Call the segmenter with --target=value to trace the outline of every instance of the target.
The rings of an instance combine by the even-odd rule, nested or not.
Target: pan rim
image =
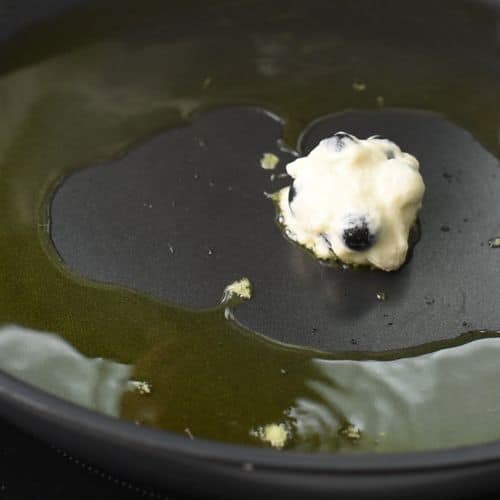
[[[321,475],[355,475],[405,474],[474,467],[500,461],[500,440],[457,447],[432,450],[386,453],[315,453],[280,451],[199,438],[194,440],[177,433],[139,426],[131,422],[99,413],[53,395],[12,376],[0,370],[0,414],[12,423],[35,435],[34,430],[12,418],[12,412],[62,429],[71,433],[75,432],[115,444],[122,448],[149,453],[150,457],[174,458],[199,462],[210,460],[212,465],[217,464],[240,469],[251,464],[253,469],[275,473],[299,473]]]

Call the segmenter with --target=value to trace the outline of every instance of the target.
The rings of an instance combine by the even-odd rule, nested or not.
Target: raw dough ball
[[[362,140],[340,131],[333,136],[323,140],[309,154],[288,164],[287,172],[294,180],[291,186],[282,189],[278,195],[280,218],[288,237],[312,251],[320,259],[336,259],[346,263],[362,265],[371,265],[386,271],[397,270],[404,262],[407,256],[409,231],[415,222],[422,203],[425,187],[419,171],[419,163],[415,157],[402,151],[394,142],[375,136]]]

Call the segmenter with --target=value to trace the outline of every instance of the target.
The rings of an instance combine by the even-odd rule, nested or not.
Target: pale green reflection
[[[0,368],[9,374],[55,395],[88,408],[116,417],[119,413],[121,397],[127,389],[127,385],[132,369],[130,365],[118,363],[102,358],[86,358],[65,341],[54,334],[34,331],[15,325],[7,325],[0,328]]]
[[[500,437],[500,392],[497,384],[491,382],[500,375],[500,338],[485,338],[458,346],[414,357],[388,361],[312,360],[319,374],[307,383],[313,394],[305,398],[298,398],[289,413],[294,427],[296,448],[331,450],[332,445],[343,447],[339,441],[346,441],[346,432],[342,433],[348,424],[359,429],[359,437],[351,440],[354,448],[384,451],[415,450],[471,444],[488,441]]]

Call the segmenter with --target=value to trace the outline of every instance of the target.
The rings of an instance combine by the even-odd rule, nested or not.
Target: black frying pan
[[[241,323],[279,341],[329,351],[373,351],[396,350],[447,339],[451,332],[499,328],[496,310],[498,256],[488,248],[487,241],[497,226],[498,160],[461,128],[433,113],[388,109],[380,111],[352,111],[327,115],[306,128],[297,147],[299,154],[306,153],[323,137],[341,129],[366,137],[375,131],[390,138],[420,158],[428,192],[421,218],[423,236],[406,266],[395,275],[322,268],[279,236],[273,224],[264,224],[269,210],[260,194],[270,186],[260,171],[240,166],[248,175],[241,185],[234,185],[238,194],[257,206],[258,218],[234,208],[221,225],[216,217],[204,217],[203,207],[195,206],[201,196],[222,213],[234,200],[234,191],[209,195],[195,183],[182,187],[175,183],[180,172],[195,176],[202,165],[209,179],[225,179],[235,173],[229,167],[243,158],[258,158],[263,150],[273,150],[285,164],[293,155],[276,144],[282,133],[280,120],[253,107],[233,107],[204,111],[192,125],[173,131],[161,132],[135,146],[130,154],[76,172],[57,189],[51,203],[51,236],[58,254],[72,271],[93,280],[119,284],[189,307],[207,307],[216,304],[220,291],[231,279],[231,269],[243,259],[260,293],[235,314]],[[500,444],[495,443],[421,453],[334,455],[282,453],[185,437],[136,426],[100,415],[41,392],[5,374],[0,377],[1,412],[20,426],[99,465],[175,491],[232,498],[241,497],[327,498],[334,495],[354,498],[399,497],[437,493],[450,497],[496,488],[500,459]],[[449,33],[442,29],[451,3],[432,11],[430,2],[414,12],[392,11],[386,2],[369,3],[374,15],[358,20],[347,6],[337,3],[338,25],[356,31],[366,27],[373,35],[385,25],[394,29],[392,42],[404,47],[415,43],[413,31],[424,33],[426,48],[449,44],[449,50],[499,70],[492,46],[498,42],[495,28],[496,4],[458,12],[468,14],[465,32],[451,26]],[[58,13],[61,8],[53,1],[53,11],[36,12],[19,5],[3,14],[5,54],[14,43],[28,43],[16,32],[35,20]],[[182,198],[199,216],[165,218],[163,210],[145,212],[131,218],[126,205],[148,198],[161,205],[168,195]],[[187,246],[174,266],[144,275],[144,261],[158,261],[172,242],[167,235],[177,230],[180,247]],[[201,134],[208,137],[209,149],[189,159],[184,154],[191,138]],[[227,257],[207,266],[206,256],[186,251],[206,245],[206,241],[216,241],[216,253]],[[237,254],[231,254],[231,242],[223,236],[229,226],[241,241],[249,236]],[[25,60],[6,62],[6,72],[50,54],[26,53]],[[496,138],[472,122],[485,146],[494,151]],[[390,297],[382,314],[372,297],[381,289]],[[336,335],[311,335],[311,329],[328,333],[333,316],[336,320]],[[178,170],[155,168],[167,155]],[[99,261],[84,245],[105,249]],[[319,306],[325,294],[331,298],[327,312]],[[113,229],[126,226],[133,239]],[[249,3],[237,8],[252,10]],[[342,111],[331,106],[325,112]],[[95,32],[103,29],[96,20]]]

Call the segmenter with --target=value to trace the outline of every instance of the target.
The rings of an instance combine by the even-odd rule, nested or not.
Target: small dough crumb
[[[269,443],[273,447],[278,449],[282,449],[285,445],[290,436],[290,432],[288,428],[285,423],[281,423],[277,424],[273,423],[260,427],[254,432],[253,430],[251,434],[259,438],[263,441]]]
[[[129,385],[131,389],[137,391],[139,394],[143,395],[150,394],[152,389],[152,385],[145,381],[129,381]]]
[[[361,430],[358,426],[351,424],[349,424],[339,432],[345,437],[352,440],[359,440],[361,437]]]
[[[495,238],[491,238],[488,242],[488,246],[491,248],[500,248],[500,237],[493,237]]]
[[[367,86],[365,83],[355,81],[352,85],[353,90],[358,91],[356,92],[361,92],[366,90]]]
[[[278,164],[279,163],[279,159],[275,154],[271,153],[264,153],[261,158],[260,160],[260,164],[263,169],[268,170],[274,170]]]
[[[227,286],[224,290],[222,302],[226,302],[231,299],[235,297],[244,300],[250,300],[252,296],[252,285],[249,279],[245,277],[235,281]]]

